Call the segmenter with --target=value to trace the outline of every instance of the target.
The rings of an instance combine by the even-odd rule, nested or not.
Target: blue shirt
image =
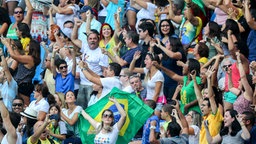
[[[143,127],[142,143],[143,144],[150,144],[149,140],[150,130],[150,122],[155,120],[156,122],[156,127],[155,132],[159,132],[158,133],[160,132],[159,120],[158,116],[154,115],[149,118],[147,120]]]
[[[65,78],[62,78],[61,74],[59,73],[57,73],[56,77],[54,77],[55,80],[56,92],[60,92],[65,94],[66,92],[70,91],[74,91],[74,84],[75,76],[71,73],[73,72],[71,72],[67,74]]]

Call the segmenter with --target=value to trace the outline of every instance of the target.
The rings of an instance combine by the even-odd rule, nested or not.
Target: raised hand
[[[210,78],[215,71],[216,70],[212,67],[210,65],[206,73],[204,74],[208,77],[206,78]]]
[[[178,66],[182,67],[186,64],[181,61],[178,61],[176,62]]]
[[[116,103],[117,101],[114,96],[110,96],[109,99],[111,102]]]
[[[192,70],[190,74],[191,77],[194,81],[196,78],[196,70]]]
[[[91,11],[89,10],[88,10],[86,12],[87,19],[89,17],[90,19],[91,15]]]
[[[133,58],[134,60],[138,60],[139,59],[141,55],[141,51],[136,51],[134,54]]]
[[[82,21],[78,18],[75,17],[74,20],[76,26],[80,27],[82,23]]]

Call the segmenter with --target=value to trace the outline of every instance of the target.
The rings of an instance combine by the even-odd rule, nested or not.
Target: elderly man
[[[74,28],[71,38],[72,42],[76,45],[81,48],[80,52],[82,52],[82,54],[81,61],[86,62],[89,68],[90,69],[97,75],[103,75],[103,71],[108,67],[108,58],[106,55],[102,54],[101,50],[99,47],[99,33],[95,30],[91,30],[87,35],[87,41],[85,42],[80,40],[76,37],[77,33],[77,32]],[[83,107],[84,108],[86,108],[90,98],[90,95],[92,91],[92,82],[89,81],[87,77],[86,78],[80,68],[78,71],[80,74],[80,82],[78,94],[77,99],[77,104]],[[75,21],[75,25],[78,26],[80,25],[79,21]]]

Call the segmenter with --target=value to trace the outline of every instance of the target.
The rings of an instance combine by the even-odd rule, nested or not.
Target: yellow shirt
[[[215,115],[213,114],[209,114],[208,116],[204,116],[203,119],[204,120],[208,120],[210,135],[213,137],[217,135],[218,134],[219,134],[221,126],[223,120],[223,116],[222,115],[219,111],[219,109],[217,109],[217,111]],[[201,144],[206,144],[208,143],[206,137],[206,132],[203,122],[202,124],[200,133],[200,137],[199,142]]]
[[[199,59],[199,62],[203,64],[207,63],[208,62],[208,58],[204,57],[203,57]]]
[[[99,46],[100,48],[104,48],[109,52],[110,52],[111,55],[114,56],[113,48],[116,46],[115,42],[114,37],[112,37],[109,42],[105,45],[104,42],[103,38],[101,41],[100,39]],[[110,58],[109,61],[110,62],[111,62]]]
[[[41,144],[51,144],[51,143],[48,139],[44,140],[41,140],[40,138]],[[31,137],[29,137],[27,141],[27,144],[32,144],[31,142],[30,141]],[[59,143],[54,140],[54,142],[55,144],[59,144]],[[39,142],[37,141],[36,143],[32,143],[35,144],[37,144]]]

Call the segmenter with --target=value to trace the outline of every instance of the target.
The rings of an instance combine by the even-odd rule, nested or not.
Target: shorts
[[[34,85],[33,84],[29,82],[24,82],[26,83],[22,83],[18,85],[18,93],[22,94],[26,96],[30,97],[31,94],[34,90]]]
[[[232,104],[236,101],[237,97],[236,95],[229,91],[230,92],[225,92],[224,95],[224,101],[228,102]]]
[[[135,8],[130,6],[130,2],[128,2],[127,5],[126,13],[128,10],[134,11],[136,13],[140,11],[136,9]]]

